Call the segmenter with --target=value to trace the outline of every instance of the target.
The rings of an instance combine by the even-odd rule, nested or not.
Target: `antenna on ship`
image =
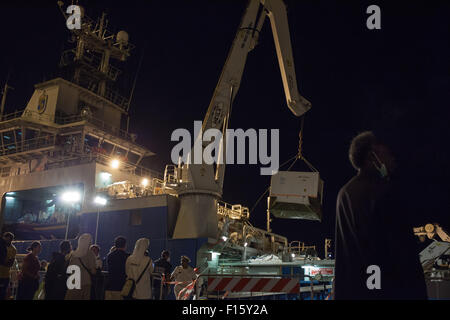
[[[145,51],[143,50],[140,58],[137,70],[133,83],[131,91],[127,109],[127,121],[126,130],[127,134],[129,130],[129,125],[130,117],[129,112],[133,96],[134,96],[134,92],[137,80],[141,67]]]
[[[121,108],[126,115],[128,106],[130,101],[112,89],[121,71],[110,62],[114,61],[125,62],[130,55],[130,51],[134,49],[134,45],[129,42],[129,36],[127,32],[122,30],[116,34],[109,31],[107,18],[104,12],[99,19],[94,20],[87,16],[83,7],[80,5],[81,17],[81,28],[70,30],[76,47],[63,52],[60,64],[63,67],[69,67],[73,72],[70,81],[95,93],[109,100]],[[65,19],[67,19],[67,15],[62,8],[64,4],[61,0],[57,2]]]
[[[8,85],[9,75],[8,73],[8,76],[4,86],[2,90],[2,98],[0,106],[0,121],[4,120],[3,119],[4,109],[5,107],[7,94],[9,89],[14,89],[14,88]]]

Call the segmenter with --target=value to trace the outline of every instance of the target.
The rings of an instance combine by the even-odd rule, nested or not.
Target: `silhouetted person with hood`
[[[142,300],[148,300],[152,299],[151,275],[153,271],[153,266],[152,259],[146,255],[146,251],[149,247],[149,239],[145,238],[140,238],[136,243],[132,255],[129,256],[126,261],[126,266],[125,266],[127,278],[135,280],[135,289],[132,296],[133,299]]]
[[[92,238],[90,234],[85,233],[80,236],[78,240],[78,247],[67,256],[66,259],[69,265],[75,265],[80,268],[81,282],[80,280],[81,288],[79,289],[68,289],[66,293],[65,300],[91,300],[91,295],[92,277],[96,271],[96,259],[94,253],[89,249],[92,242]]]
[[[66,260],[66,256],[69,255],[72,249],[71,244],[68,240],[65,240],[60,243],[60,252],[54,252],[51,262],[48,266],[47,271],[45,277],[45,300],[64,300],[66,295],[67,287],[67,273],[68,261]]]
[[[406,204],[400,200],[399,187],[393,174],[396,168],[395,158],[386,144],[378,140],[372,132],[363,132],[354,138],[350,146],[349,157],[353,166],[359,173],[340,189],[337,199],[335,252],[336,263],[335,268],[335,299],[427,299],[423,270],[419,261],[418,253],[412,227],[408,222]]]

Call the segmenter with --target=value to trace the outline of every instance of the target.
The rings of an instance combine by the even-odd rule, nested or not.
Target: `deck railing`
[[[90,116],[72,115],[66,116],[62,116],[50,117],[50,116],[29,110],[24,109],[8,114],[3,115],[0,121],[7,121],[22,118],[31,118],[45,121],[49,122],[53,122],[60,125],[64,125],[84,121],[94,125],[100,129],[111,134],[116,135],[122,138],[130,141],[134,143],[136,139],[136,135],[128,133],[128,132],[119,128],[115,127],[100,119]]]

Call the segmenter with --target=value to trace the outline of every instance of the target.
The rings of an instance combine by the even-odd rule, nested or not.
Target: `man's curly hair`
[[[360,170],[367,158],[374,145],[379,144],[379,142],[372,131],[366,131],[359,134],[353,138],[349,150],[349,158],[352,165],[356,170]]]

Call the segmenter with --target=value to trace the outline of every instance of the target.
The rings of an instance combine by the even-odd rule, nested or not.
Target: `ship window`
[[[10,176],[11,167],[2,167],[1,170],[1,177],[6,177]]]
[[[109,143],[105,142],[103,142],[101,146],[105,151],[106,154],[111,154],[113,150],[113,145]]]
[[[36,131],[32,129],[27,128],[25,132],[25,140],[27,140],[35,138],[36,136],[37,131]]]
[[[133,226],[137,226],[142,224],[142,215],[141,210],[134,210],[130,212],[130,225]]]
[[[131,164],[136,164],[139,158],[139,155],[135,154],[136,153],[129,152],[127,158],[128,158],[128,162],[133,163]]]
[[[92,153],[90,152],[95,153],[100,151],[100,148],[96,147],[98,146],[98,139],[94,137],[87,134],[85,136],[85,152]]]
[[[83,199],[84,189],[83,184],[77,184],[75,185],[66,185],[17,191],[9,191],[4,195],[2,203],[3,232],[8,231],[12,232],[15,236],[15,240],[33,240],[56,239],[64,239],[66,231],[67,219],[70,215],[70,220],[68,234],[68,239],[73,239],[78,235],[79,227],[79,223],[77,214],[81,209]]]

